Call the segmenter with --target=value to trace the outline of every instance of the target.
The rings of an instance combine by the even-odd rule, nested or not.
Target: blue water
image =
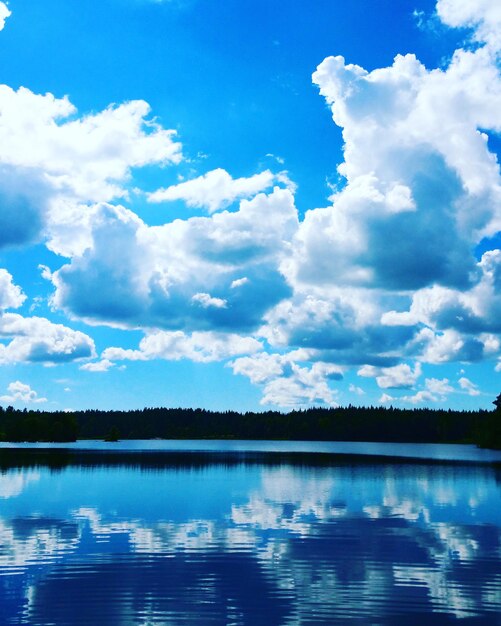
[[[211,452],[229,453],[234,452],[263,452],[306,453],[349,455],[365,455],[416,458],[428,460],[447,460],[481,462],[501,462],[501,450],[482,449],[472,445],[455,444],[411,443],[351,442],[291,441],[221,440],[171,440],[153,439],[151,440],[125,440],[113,443],[94,440],[80,440],[73,443],[25,443],[19,444],[0,442],[0,449],[44,449],[49,445],[53,449],[90,450],[95,451],[117,451],[148,452],[154,451]]]
[[[388,456],[392,446],[326,449],[324,443],[144,442],[109,444],[79,442],[70,453],[60,448],[49,455],[38,446],[0,450],[0,624],[124,626],[175,625],[303,625],[360,624],[400,626],[446,624],[498,626],[501,622],[501,466],[474,448],[449,446],[393,448],[399,459]]]

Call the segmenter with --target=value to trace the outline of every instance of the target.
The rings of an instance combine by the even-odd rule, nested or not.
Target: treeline
[[[5,409],[0,406],[0,440],[17,442],[26,441],[30,442],[41,441],[66,442],[74,441],[78,438],[79,426],[75,414],[66,412],[49,412],[36,410],[17,410],[10,406]]]
[[[117,411],[86,410],[71,413],[18,410],[0,407],[0,439],[11,441],[70,441],[80,439],[216,439],[359,441],[422,442],[470,442],[489,447],[501,447],[501,409],[495,401],[496,411],[465,411],[371,407],[314,408],[286,413],[271,411],[259,413],[217,412],[202,409],[146,408],[141,410]]]

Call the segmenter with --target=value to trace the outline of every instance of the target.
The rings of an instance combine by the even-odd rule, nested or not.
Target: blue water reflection
[[[137,463],[68,462],[57,469],[40,462],[5,468],[0,476],[0,623],[39,625],[251,625],[366,624],[400,626],[430,624],[501,625],[501,489],[499,466],[427,463],[324,461],[303,460],[262,462],[229,455],[215,459],[178,459],[156,464],[141,457]]]

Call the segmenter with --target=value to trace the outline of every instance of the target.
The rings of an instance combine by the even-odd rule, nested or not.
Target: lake
[[[346,624],[402,626],[446,624],[500,626],[501,622],[501,453],[464,446],[303,442],[145,442],[78,442],[74,444],[0,444],[0,624],[123,626],[178,625],[293,626]]]

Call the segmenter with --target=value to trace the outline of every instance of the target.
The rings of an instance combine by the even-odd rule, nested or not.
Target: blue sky
[[[0,403],[54,409],[174,406],[251,410],[345,404],[487,408],[500,390],[501,352],[501,183],[499,165],[501,118],[501,12],[496,0],[370,1],[173,0],[11,1],[0,8]]]

